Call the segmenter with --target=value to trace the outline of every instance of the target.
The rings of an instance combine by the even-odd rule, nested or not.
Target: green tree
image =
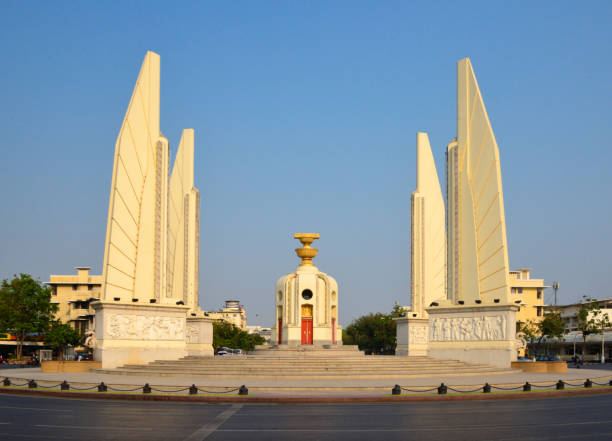
[[[28,334],[45,332],[49,327],[54,315],[57,310],[57,306],[51,303],[51,288],[43,285],[40,281],[36,281],[29,274],[21,274],[10,280],[4,279],[0,287],[0,331],[13,333],[17,338],[17,358],[22,359],[23,344]]]
[[[578,314],[578,318],[579,328],[582,332],[583,336],[583,357],[585,356],[586,342],[586,337],[591,334],[601,334],[602,338],[601,343],[601,363],[605,363],[605,340],[604,331],[612,326],[608,313],[604,313],[598,303],[597,299],[594,299],[587,296],[583,296],[583,302]]]
[[[517,322],[517,333],[522,333],[527,344],[527,348],[529,356],[535,356],[537,351],[536,350],[536,344],[538,340],[540,333],[538,323],[531,320],[526,321],[528,322]]]
[[[552,339],[559,338],[565,334],[565,326],[563,321],[559,312],[552,312],[547,314],[538,324],[538,330],[540,335],[539,340],[539,344],[545,338],[548,342]],[[547,351],[548,353],[549,342],[547,345]]]
[[[396,345],[396,324],[393,318],[401,316],[404,311],[399,305],[395,305],[390,314],[376,313],[372,313],[360,317],[354,320],[343,331],[343,343],[349,345],[357,345],[359,349],[372,354],[394,354]]]
[[[262,345],[265,341],[263,337],[257,334],[250,334],[242,330],[230,323],[222,321],[215,321],[213,324],[213,345],[216,350],[222,347],[226,347],[234,349],[241,349],[245,351],[250,351],[254,349],[256,345]]]
[[[53,349],[59,352],[60,359],[63,359],[63,352],[65,347],[69,345],[76,346],[82,341],[82,335],[71,326],[69,324],[63,323],[58,320],[54,320],[45,335],[45,342]]]

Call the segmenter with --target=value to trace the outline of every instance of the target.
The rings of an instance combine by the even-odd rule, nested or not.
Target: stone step
[[[335,373],[331,372],[321,373],[292,373],[262,372],[250,373],[230,371],[219,373],[163,371],[164,372],[152,372],[149,374],[161,377],[177,377],[186,376],[200,378],[232,378],[238,381],[248,378],[273,379],[362,379],[385,378],[390,379],[405,377],[422,377],[431,375],[431,373],[422,371],[406,372],[381,372],[366,370],[368,371],[350,372],[352,373],[341,372]],[[456,370],[436,372],[436,374],[459,375],[470,375],[474,373],[484,373],[495,374],[512,373],[516,370],[508,369],[493,369],[473,370]],[[126,370],[98,370],[94,372],[113,374],[132,375],[137,375],[141,376],[147,373],[146,371],[124,369]]]
[[[97,370],[101,372],[130,375],[181,376],[192,376],[202,378],[305,378],[333,379],[338,378],[382,378],[411,377],[446,374],[451,375],[468,375],[474,373],[501,373],[514,372],[510,369],[502,369],[480,364],[470,364],[454,360],[439,360],[428,357],[364,356],[354,357],[270,357],[248,356],[227,356],[223,357],[185,357],[179,360],[158,360],[145,365],[127,365],[114,370]]]
[[[465,364],[457,362],[439,363],[399,363],[395,364],[389,363],[382,364],[376,363],[303,363],[249,363],[228,362],[224,363],[151,363],[145,366],[158,366],[164,368],[182,367],[186,368],[201,367],[211,367],[225,368],[233,366],[270,368],[279,368],[295,366],[313,368],[323,367],[336,368],[341,368],[361,367],[373,369],[378,368],[419,368],[423,369],[429,367],[446,367],[465,366]],[[468,366],[478,366],[476,363]]]
[[[356,366],[347,368],[322,367],[305,369],[301,366],[287,366],[280,371],[285,372],[351,372],[360,371],[393,372],[432,372],[456,370],[475,370],[490,369],[490,366],[476,366],[458,365],[453,367],[444,366],[412,367],[384,367],[373,370],[367,366]],[[120,369],[125,369],[156,372],[170,371],[191,372],[226,372],[230,371],[251,372],[279,372],[279,369],[272,367],[259,367],[239,366],[213,367],[203,366],[195,367],[175,366],[170,368],[165,366],[147,365],[143,366],[135,365],[127,365]]]

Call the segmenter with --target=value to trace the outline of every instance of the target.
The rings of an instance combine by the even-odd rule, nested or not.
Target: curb
[[[379,403],[402,402],[457,401],[513,400],[518,399],[528,399],[611,394],[612,388],[533,392],[468,395],[399,396],[362,397],[340,396],[333,397],[317,396],[291,397],[277,396],[260,397],[256,396],[189,396],[142,394],[113,394],[82,392],[69,392],[26,389],[15,389],[7,387],[0,387],[0,394],[10,394],[84,399],[150,401],[197,402],[220,403],[291,403],[295,404],[318,403]]]

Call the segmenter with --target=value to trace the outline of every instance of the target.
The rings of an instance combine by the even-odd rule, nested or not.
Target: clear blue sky
[[[583,294],[611,298],[610,281],[612,158],[610,141],[612,89],[612,2],[421,2],[241,2],[5,2],[0,2],[0,208],[0,279],[22,271],[48,281],[49,274],[72,274],[74,266],[87,265],[101,273],[114,145],[145,51],[152,50],[162,55],[162,128],[175,153],[182,127],[196,129],[196,184],[202,193],[200,303],[203,308],[217,309],[225,299],[239,299],[246,306],[250,324],[272,325],[275,279],[297,267],[295,232],[319,232],[317,267],[339,280],[340,322],[344,325],[365,312],[390,310],[396,300],[405,305],[410,301],[410,195],[415,186],[415,132],[428,131],[441,178],[444,174],[444,147],[456,133],[456,61],[467,56],[472,60],[500,148],[511,267],[532,267],[534,277],[560,281],[560,302],[573,302]]]

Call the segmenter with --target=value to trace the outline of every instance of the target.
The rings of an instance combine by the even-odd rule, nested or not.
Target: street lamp
[[[578,332],[576,332],[573,337],[573,354],[575,358],[576,356],[576,338],[581,334]],[[583,355],[584,357],[584,354]]]

